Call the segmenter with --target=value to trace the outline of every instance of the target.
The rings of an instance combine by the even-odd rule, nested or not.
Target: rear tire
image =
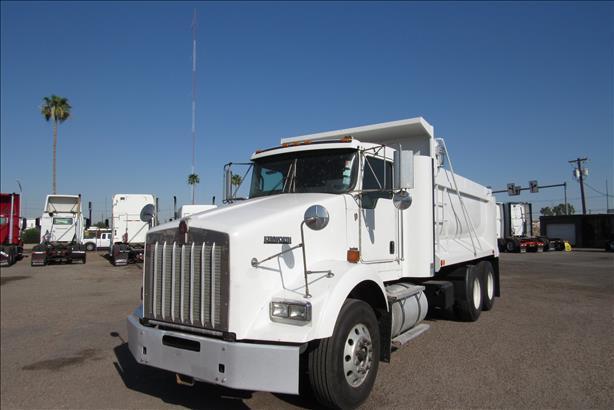
[[[494,304],[495,300],[495,284],[494,271],[491,263],[487,261],[483,261],[478,264],[478,267],[482,275],[482,310],[487,311],[491,310]]]
[[[512,242],[511,240],[506,242],[506,251],[512,253],[510,252],[514,252],[516,249],[516,247],[513,241]]]
[[[308,364],[309,380],[316,399],[326,407],[344,409],[357,407],[367,399],[373,387],[377,374],[379,361],[380,339],[378,323],[373,309],[365,302],[354,299],[347,299],[344,304],[337,319],[332,337],[318,341],[314,349],[308,352]]]
[[[483,295],[479,270],[476,265],[475,267],[469,267],[463,283],[459,283],[460,286],[466,286],[466,293],[464,298],[460,298],[455,301],[454,310],[458,318],[463,321],[470,322],[477,321],[480,315],[483,303]],[[454,286],[458,286],[456,282]]]

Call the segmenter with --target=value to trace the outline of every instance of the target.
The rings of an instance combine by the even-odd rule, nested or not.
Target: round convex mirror
[[[151,222],[154,216],[154,214],[155,208],[153,204],[146,204],[142,209],[140,213],[140,220],[147,223]]]
[[[325,228],[329,221],[329,214],[325,207],[318,205],[311,205],[305,212],[304,217],[304,221],[307,226],[311,229],[317,231]]]
[[[412,203],[412,198],[408,191],[399,191],[394,193],[393,198],[393,203],[396,208],[402,210],[404,210],[410,207]]]

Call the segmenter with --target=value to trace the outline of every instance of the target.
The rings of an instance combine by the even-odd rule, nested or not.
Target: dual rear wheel
[[[454,306],[454,310],[459,319],[471,322],[476,321],[479,317],[482,310],[486,311],[491,310],[494,304],[495,296],[495,279],[493,265],[487,261],[482,261],[475,265],[468,266],[465,275],[458,278],[454,283],[455,287],[462,290],[455,292],[457,296]]]

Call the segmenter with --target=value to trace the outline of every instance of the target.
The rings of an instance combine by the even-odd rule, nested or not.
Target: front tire
[[[510,240],[506,242],[506,251],[510,253],[514,252],[516,249],[515,243],[512,241]]]
[[[95,244],[90,242],[86,244],[86,250],[89,251],[94,251],[95,249]]]
[[[354,299],[347,299],[344,304],[337,319],[333,335],[329,338],[320,340],[315,348],[308,353],[308,367],[310,384],[317,400],[326,407],[344,409],[357,407],[367,399],[373,387],[377,374],[379,362],[380,342],[379,329],[377,319],[373,310],[367,303]]]

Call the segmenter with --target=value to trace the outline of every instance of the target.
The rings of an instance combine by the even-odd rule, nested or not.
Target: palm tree
[[[190,186],[191,184],[192,190],[192,204],[195,204],[195,185],[199,183],[200,181],[199,177],[197,174],[193,173],[188,176],[188,180],[187,181]]]
[[[56,158],[57,136],[57,132],[58,124],[67,120],[71,114],[71,106],[67,98],[54,95],[49,96],[51,97],[43,97],[43,104],[41,107],[41,113],[44,117],[46,121],[53,121],[53,150],[52,173],[52,190],[53,194],[56,194]]]
[[[231,178],[231,184],[238,187],[241,183],[242,182],[242,178],[241,176],[237,174],[233,174]]]

